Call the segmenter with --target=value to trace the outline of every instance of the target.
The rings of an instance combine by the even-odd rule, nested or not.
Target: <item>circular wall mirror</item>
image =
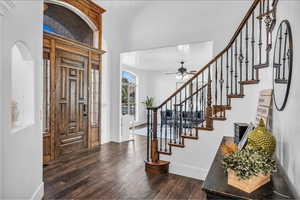
[[[290,23],[286,20],[281,22],[281,23],[278,29],[276,39],[273,62],[273,80],[274,98],[275,106],[278,111],[283,111],[286,105],[288,99],[291,82],[292,77],[293,57],[293,41]]]

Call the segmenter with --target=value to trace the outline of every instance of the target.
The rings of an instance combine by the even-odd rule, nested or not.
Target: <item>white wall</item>
[[[186,140],[186,148],[182,149],[174,149],[172,156],[161,156],[162,159],[171,161],[170,170],[171,172],[204,180],[223,135],[233,136],[233,122],[249,122],[254,120],[258,98],[259,91],[272,88],[272,66],[268,68],[260,70],[260,85],[245,86],[245,98],[241,100],[239,99],[233,100],[232,110],[226,113],[227,120],[224,122],[214,122],[215,131],[211,132],[201,132],[199,141],[192,141]],[[300,44],[300,39],[296,36],[300,34],[299,10],[300,6],[300,1],[279,1],[278,14],[278,21],[274,33],[275,35],[280,22],[284,19],[290,20],[294,38],[294,61],[293,76],[289,99],[286,108],[283,112],[278,112],[274,105],[273,118],[273,133],[276,137],[277,141],[277,155],[287,174],[294,188],[297,192],[299,197],[300,191],[300,158],[297,154],[300,150],[299,144],[300,138],[299,132],[300,126],[297,118],[300,108],[298,101],[300,97],[300,88],[297,83],[300,81],[297,75],[300,73],[300,69],[297,67],[300,63],[298,47]],[[273,52],[271,52],[271,60],[273,57]]]
[[[110,68],[111,86],[110,94],[111,102],[111,116],[110,120],[111,136],[112,141],[120,142],[120,121],[115,119],[120,119],[120,106],[114,106],[119,105],[120,99],[120,53],[169,46],[173,46],[195,42],[204,41],[213,41],[214,45],[214,54],[218,53],[218,50],[225,47],[226,41],[231,37],[250,5],[249,1],[215,1],[159,1],[143,2],[144,4],[139,11],[127,9],[126,2],[121,1],[120,7],[124,6],[124,9],[115,9],[107,5],[107,13],[104,14],[104,36],[107,40],[108,46]],[[137,14],[128,16],[130,12]],[[129,6],[133,2],[127,2]],[[100,6],[102,1],[98,1]],[[120,16],[120,12],[125,17]],[[121,18],[116,20],[117,16]],[[119,10],[126,10],[124,12]]]
[[[101,117],[101,144],[103,144],[107,143],[111,141],[110,122],[110,114],[111,104],[110,97],[111,93],[110,82],[111,81],[110,76],[110,67],[109,58],[110,54],[111,53],[107,52],[102,56],[102,99],[101,112],[102,110]],[[108,48],[106,40],[103,39],[103,50],[107,51]]]
[[[168,46],[173,46],[198,41],[214,41],[214,55],[225,47],[243,17],[250,6],[251,1],[214,1],[153,1],[145,3],[136,14],[132,14],[127,18],[127,12],[131,12],[131,10],[122,8],[125,2],[121,4],[120,9],[115,11],[115,13],[108,9],[104,19],[104,33],[108,38],[108,44],[113,49],[109,49],[110,56],[109,60],[110,64],[111,90],[111,105],[119,105],[120,99],[120,78],[120,62],[119,53]],[[229,120],[225,122],[215,122],[216,129],[214,133],[209,133],[203,132],[198,141],[188,141],[186,149],[175,149],[172,157],[162,156],[163,159],[170,159],[172,162],[171,167],[171,171],[188,176],[192,176],[198,178],[204,178],[206,174],[221,139],[225,135],[233,135],[233,122],[248,122],[254,120],[255,112],[259,91],[266,88],[271,88],[270,73],[271,68],[264,70],[262,77],[263,81],[261,82],[259,87],[255,86],[247,86],[245,91],[246,97],[242,100],[233,100],[233,110],[227,114]],[[299,128],[295,117],[299,110],[296,101],[299,94],[299,89],[296,85],[298,59],[295,55],[293,84],[291,90],[291,95],[286,110],[280,113],[275,111],[274,116],[274,133],[277,137],[279,144],[278,151],[278,155],[282,161],[292,181],[299,192],[299,160],[295,153],[299,151],[299,145],[295,144],[299,141],[299,134],[295,131],[300,129]],[[299,20],[299,14],[297,14],[299,7],[297,1],[279,1],[279,11],[280,18],[287,18],[291,20],[294,29],[295,53],[297,52]],[[119,141],[120,135],[119,129],[120,123],[114,119],[119,119],[120,114],[120,110],[119,106],[112,106],[111,113],[111,122],[112,140]],[[125,16],[118,21],[112,16],[119,16]],[[184,164],[176,166],[176,160]],[[288,123],[282,119],[289,119]],[[243,113],[238,111],[243,110]]]
[[[34,69],[36,83],[42,83],[42,19],[43,5],[42,1],[14,1],[14,7],[4,18],[4,44],[2,44],[3,62],[1,66],[1,84],[2,88],[1,99],[2,106],[1,119],[2,123],[1,132],[3,136],[3,155],[2,159],[3,175],[1,181],[3,185],[2,198],[7,199],[40,199],[43,193],[42,170],[42,148],[41,119],[40,112],[41,110],[42,84],[34,84],[35,98],[34,97],[35,106],[34,118],[35,123],[26,128],[14,133],[11,132],[11,117],[10,112],[11,94],[11,49],[17,41],[22,41],[28,48],[33,58],[35,64]]]
[[[276,137],[277,141],[277,155],[297,193],[300,199],[300,157],[297,153],[300,152],[300,144],[299,146],[300,137],[299,133],[300,127],[298,117],[300,110],[300,106],[299,102],[300,96],[300,88],[299,84],[300,80],[299,76],[300,72],[299,66],[300,64],[300,49],[299,51],[300,41],[299,37],[300,31],[300,12],[299,14],[300,6],[300,1],[279,1],[278,8],[278,22],[275,31],[275,35],[279,25],[282,20],[287,19],[289,20],[292,28],[293,39],[294,43],[294,53],[293,74],[289,98],[285,110],[281,112],[277,111],[274,104],[273,117],[273,133]],[[261,76],[262,81],[259,88],[266,87],[272,87],[272,67],[271,67],[262,71]],[[273,51],[271,54],[273,59]]]

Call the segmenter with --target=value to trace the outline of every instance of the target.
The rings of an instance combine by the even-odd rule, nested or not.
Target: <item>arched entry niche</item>
[[[75,0],[46,0],[44,7],[45,18],[44,25],[46,29],[43,40],[44,46],[44,115],[43,131],[44,145],[44,163],[66,154],[87,149],[91,149],[100,145],[101,131],[101,92],[101,62],[104,51],[101,50],[102,46],[102,32],[101,15],[105,11],[96,4],[89,0],[73,1]]]
[[[14,46],[12,47],[11,52],[12,57],[11,58],[11,89],[12,93],[11,106],[11,123],[12,132],[16,132],[16,131],[27,127],[34,123],[34,66],[34,62],[32,57],[26,45],[22,42],[16,42]],[[23,75],[26,74],[26,76]]]

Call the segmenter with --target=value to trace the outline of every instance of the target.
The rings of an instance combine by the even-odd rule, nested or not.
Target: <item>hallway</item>
[[[109,143],[102,145],[99,151],[72,156],[65,159],[58,160],[49,165],[44,168],[44,172],[45,194],[44,199],[205,199],[205,195],[201,189],[201,181],[171,174],[169,175],[148,175],[145,173],[143,160],[146,155],[146,137],[140,136],[136,136],[135,142],[126,142],[121,144],[115,143]]]

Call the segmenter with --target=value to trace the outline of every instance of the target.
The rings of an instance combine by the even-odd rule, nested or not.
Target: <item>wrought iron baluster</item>
[[[229,91],[229,53],[227,49],[226,54],[226,97],[227,103],[225,104],[229,105],[229,97],[228,99]]]
[[[199,106],[202,106],[201,105],[201,104],[199,105],[199,91],[198,92],[199,88],[199,76],[197,76],[196,81],[196,92],[197,90],[196,98],[195,103],[196,101],[196,108],[195,117],[196,117],[194,125],[193,123],[193,128],[197,127],[198,125],[198,118]],[[196,136],[198,133],[197,128],[196,130]],[[199,108],[201,109],[201,107]]]
[[[149,151],[151,139],[152,139],[150,135],[150,111],[148,107],[147,110],[147,159],[148,163],[150,161],[149,158],[149,153],[150,155]]]
[[[262,39],[262,18],[259,18],[259,44],[258,42],[259,48],[259,63],[261,66],[262,62],[262,44],[263,46]],[[263,11],[262,2],[260,2],[260,11],[259,13],[261,17]]]
[[[218,105],[218,61],[216,61],[215,64],[215,101],[214,105]],[[217,114],[218,113],[214,113],[215,117]]]
[[[185,86],[185,101],[184,105],[185,103],[184,108],[184,134],[186,137],[187,133],[187,100],[186,102],[187,96],[187,86]]]
[[[231,68],[230,72],[231,76],[231,88],[230,86],[231,90],[231,96],[233,93],[233,71],[234,73],[233,66],[234,66],[233,55],[234,54],[233,51],[233,45],[231,48]]]
[[[174,141],[173,141],[175,145],[177,142],[177,138],[178,124],[178,119],[177,104],[177,95],[175,95],[175,102],[174,106],[175,114],[175,118],[174,133],[174,139],[173,137]]]
[[[170,126],[170,138],[169,142],[172,143],[172,139],[174,138],[174,134],[173,132],[175,125],[175,121],[176,123],[175,118],[175,111],[173,105],[173,98],[171,98],[170,103],[170,107],[172,111],[172,126]],[[169,146],[169,147],[171,151],[171,146]]]
[[[243,78],[243,63],[244,59],[243,50],[243,31],[241,31],[240,36],[240,52],[239,56],[240,68],[240,82],[242,82]],[[243,86],[244,85],[240,84],[240,94],[243,94]]]
[[[224,81],[223,76],[223,54],[221,57],[221,73],[220,77],[221,75],[220,80],[220,105],[222,108],[223,102],[223,85]],[[223,117],[224,113],[220,112],[220,117]]]
[[[183,126],[182,121],[182,92],[180,89],[179,97],[180,95],[179,107],[180,111],[178,115],[179,115],[179,121],[180,119],[179,128],[179,133],[180,137],[179,140],[179,144],[181,144],[182,129],[182,124]]]
[[[254,74],[255,72],[254,65],[255,67],[255,11],[253,11],[252,18],[252,39],[251,43],[252,53],[252,80],[256,79],[255,78]]]
[[[168,127],[170,122],[168,121],[170,120],[168,114],[168,103],[166,103],[165,108],[165,123],[164,128],[165,136],[164,141],[165,145],[164,143],[165,147],[165,152],[167,152],[167,141],[168,137],[167,133]]]
[[[162,150],[163,143],[162,138],[162,134],[163,130],[162,132],[163,125],[162,120],[162,116],[163,112],[162,114],[162,109],[163,108],[159,109],[161,114],[161,119],[160,128],[160,132],[159,145],[160,143],[159,148],[161,152]]]
[[[237,81],[238,75],[238,70],[237,72],[238,68],[238,48],[237,39],[235,42],[235,77],[234,75],[235,79],[235,92],[236,96],[238,93],[237,89],[238,85]]]
[[[246,66],[246,75],[245,73],[246,79],[244,80],[248,81],[248,77],[249,65],[249,54],[248,56],[249,52],[249,33],[248,22],[247,20],[246,27],[246,58],[245,62]]]
[[[201,105],[202,103],[201,109],[202,107],[201,111],[202,115],[202,121],[204,118],[205,107],[204,100],[204,93],[202,93],[201,98]],[[202,73],[202,87],[204,84],[204,73]],[[204,122],[202,122],[201,126],[204,127]]]

